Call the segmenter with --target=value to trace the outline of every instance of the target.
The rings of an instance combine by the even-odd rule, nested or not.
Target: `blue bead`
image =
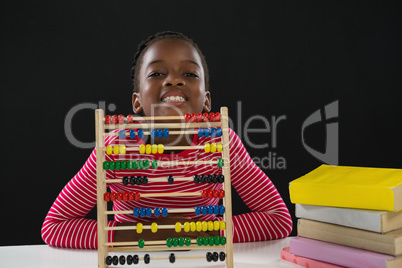
[[[121,139],[125,139],[125,131],[124,130],[120,130],[119,133],[119,138]]]
[[[211,137],[215,137],[217,133],[217,129],[216,128],[212,128],[210,129],[211,133]]]
[[[138,137],[142,139],[144,137],[144,133],[143,129],[139,129],[137,132]]]
[[[198,136],[201,137],[205,136],[204,135],[204,129],[202,128],[200,128],[198,132]]]
[[[136,130],[132,129],[130,131],[130,137],[131,139],[135,139],[136,135],[135,131]]]
[[[155,217],[159,217],[160,215],[160,208],[159,207],[155,207],[154,210],[154,215]]]
[[[217,137],[221,137],[222,135],[222,129],[221,128],[217,128]]]
[[[152,208],[148,207],[147,209],[146,207],[146,215],[147,217],[151,217],[152,215]]]
[[[157,131],[154,129],[152,129],[150,133],[151,133],[151,138],[155,138],[157,134]]]
[[[163,130],[162,129],[158,129],[157,132],[157,134],[158,138],[162,138],[163,136]]]
[[[210,135],[210,130],[208,128],[204,128],[204,135],[205,137],[209,137]]]
[[[222,214],[222,216],[225,212],[225,208],[222,204],[219,208],[219,214]]]
[[[137,207],[135,207],[133,211],[134,218],[135,217],[139,217],[139,208]]]
[[[195,213],[196,215],[200,215],[201,214],[201,210],[200,206],[196,206],[195,209]]]
[[[164,129],[163,132],[163,136],[164,138],[168,138],[169,136],[169,129]]]
[[[206,206],[202,206],[201,208],[202,212],[202,215],[207,215],[208,210]]]
[[[143,207],[141,208],[140,209],[140,217],[145,217],[146,213],[146,209]]]
[[[213,214],[214,210],[214,209],[212,205],[208,205],[208,214],[211,215]]]
[[[165,217],[168,215],[168,209],[165,207],[163,207],[162,210],[162,216]]]
[[[220,206],[216,205],[214,207],[214,213],[215,215],[219,214],[219,207]]]

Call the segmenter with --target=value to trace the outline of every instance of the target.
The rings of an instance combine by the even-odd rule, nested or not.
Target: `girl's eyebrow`
[[[192,60],[188,59],[189,60],[182,60],[182,62],[186,62],[197,65],[200,69],[201,68],[199,64],[196,62]],[[156,60],[152,61],[149,63],[147,67],[151,66],[153,64],[164,62],[164,60]]]

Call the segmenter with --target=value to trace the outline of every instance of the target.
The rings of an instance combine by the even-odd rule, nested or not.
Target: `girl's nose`
[[[164,82],[164,86],[184,86],[185,84],[184,78],[179,75],[175,75],[171,74],[167,76]]]

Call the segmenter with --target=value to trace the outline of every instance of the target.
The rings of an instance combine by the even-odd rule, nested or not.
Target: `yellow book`
[[[392,211],[397,211],[402,210],[402,169],[377,168],[361,167],[339,166],[322,165],[308,174],[290,182],[289,189],[291,202],[301,204],[340,207],[366,209]]]

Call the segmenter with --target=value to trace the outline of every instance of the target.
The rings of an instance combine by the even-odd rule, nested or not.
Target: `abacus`
[[[131,115],[122,115],[104,116],[104,111],[100,109],[95,110],[97,175],[97,210],[98,238],[98,267],[103,268],[113,265],[137,264],[141,261],[147,264],[152,260],[164,260],[173,264],[178,259],[193,259],[202,258],[208,261],[225,261],[228,268],[233,268],[233,241],[229,144],[228,109],[222,106],[220,113],[188,114],[180,116],[135,117]],[[140,208],[136,207],[132,210],[123,211],[107,211],[107,201],[137,201],[143,197],[154,197],[157,196],[172,196],[176,197],[197,196],[204,198],[219,198],[223,200],[223,206],[195,206],[195,208]],[[145,176],[125,176],[122,180],[116,179],[106,179],[106,170],[131,170],[155,168],[166,165],[204,165],[215,164],[222,169],[222,175],[208,174],[177,178],[172,175],[162,178],[149,178]],[[130,151],[137,151],[141,154],[160,154],[167,150],[185,150],[188,149],[204,149],[206,153],[211,152],[221,152],[223,156],[216,161],[153,161],[146,160],[124,161],[105,161],[105,154],[125,154]],[[138,192],[123,192],[111,193],[107,191],[107,183],[121,183],[125,185],[145,185],[151,182],[166,182],[166,187],[177,181],[194,181],[194,183],[221,183],[224,189],[218,190],[204,190],[200,192],[154,193],[142,194]],[[105,146],[105,136],[117,135],[121,138],[133,139],[137,136],[141,138],[148,134],[151,138],[160,137],[167,137],[171,134],[194,134],[206,137],[221,137],[221,143],[206,143],[202,146],[165,146],[161,144],[142,144],[138,146],[127,146],[123,145]],[[127,242],[108,242],[107,234],[108,230],[136,230],[139,234],[143,229],[148,229],[155,233],[160,229],[173,229],[177,232],[185,231],[205,231],[220,230],[222,236],[199,237],[195,239],[185,238],[169,238],[165,241],[146,241],[142,240]],[[136,226],[120,226],[108,227],[107,222],[108,215],[121,214],[132,214],[136,217],[162,217],[167,215],[168,211],[172,213],[180,213],[193,212],[197,215],[223,215],[223,220],[187,222],[170,225],[145,224],[139,222]],[[201,246],[211,248],[213,252],[209,252],[202,256],[179,256],[172,252],[163,257],[159,256],[154,258],[147,253],[142,256],[140,252],[146,251],[157,252],[180,251],[177,246],[183,246],[183,249],[193,251]],[[110,252],[135,252],[131,255],[109,256]],[[165,120],[176,120],[182,123],[159,123]],[[225,250],[220,252],[213,251],[217,249]]]

